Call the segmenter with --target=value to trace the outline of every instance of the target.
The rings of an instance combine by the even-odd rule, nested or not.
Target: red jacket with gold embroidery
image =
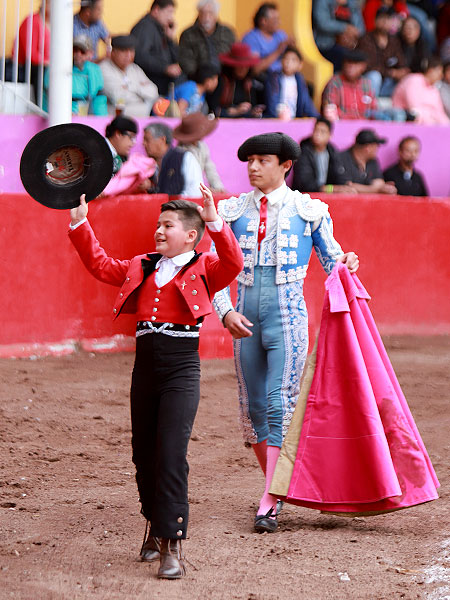
[[[165,300],[165,313],[170,312],[170,321],[176,323],[195,324],[198,319],[212,312],[211,302],[216,292],[227,286],[233,281],[243,268],[242,252],[236,239],[229,226],[225,222],[220,232],[208,231],[214,243],[217,253],[208,252],[196,254],[193,259],[179,271],[173,280],[173,292]],[[120,291],[114,304],[113,313],[114,320],[121,313],[136,313],[139,290],[145,276],[152,274],[161,255],[156,253],[139,255],[129,260],[120,260],[109,257],[99,243],[90,225],[87,221],[73,230],[69,231],[69,236],[84,264],[90,273],[100,281],[120,287]],[[187,313],[190,317],[190,323],[184,323]]]

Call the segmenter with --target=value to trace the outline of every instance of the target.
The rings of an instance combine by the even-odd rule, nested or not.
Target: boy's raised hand
[[[80,222],[87,216],[88,212],[88,206],[85,199],[85,194],[80,195],[80,204],[78,207],[70,209],[71,221],[71,225],[73,226]]]
[[[202,220],[206,222],[213,222],[218,220],[218,215],[215,207],[213,198],[211,190],[206,186],[202,183],[200,183],[200,190],[202,194],[204,203],[204,207],[198,206],[198,207]]]

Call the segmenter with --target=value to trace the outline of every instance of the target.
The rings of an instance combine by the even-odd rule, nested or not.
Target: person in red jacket
[[[83,195],[78,207],[71,210],[70,238],[87,269],[99,280],[121,288],[112,312],[114,318],[127,311],[136,314],[136,357],[132,376],[131,397],[132,448],[142,512],[150,528],[147,538],[147,528],[140,554],[141,561],[149,562],[160,561],[158,578],[177,579],[186,574],[180,540],[186,538],[189,509],[187,448],[200,397],[199,331],[204,317],[212,311],[211,300],[216,292],[230,284],[243,268],[242,252],[232,231],[217,214],[210,190],[201,183],[204,207],[186,200],[173,200],[162,205],[155,235],[156,253],[140,255],[130,260],[112,259],[101,247],[86,219],[88,208]],[[196,253],[194,249],[204,233],[206,223],[217,252]]]
[[[46,2],[45,7],[45,13],[42,4],[39,11],[30,16],[26,17],[19,28],[18,45],[18,64],[25,64],[28,49],[30,22],[31,19],[31,34],[32,38],[31,45],[31,64],[36,66],[42,63],[47,67],[50,59],[50,2]]]
[[[407,4],[404,0],[366,0],[363,10],[363,16],[367,32],[373,31],[375,27],[376,12],[383,6],[392,8],[395,13],[395,17],[392,21],[393,30],[389,33],[395,34],[399,29],[403,21],[409,16],[409,12]]]
[[[31,34],[30,75],[30,82],[33,86],[36,98],[38,98],[39,94],[38,86],[39,82],[39,66],[48,67],[50,59],[50,3],[48,0],[45,5],[45,11],[42,3],[39,10],[33,14],[26,17],[21,24],[18,33],[18,37],[14,42],[12,50],[13,57],[16,55],[16,42],[17,44],[17,59],[19,67],[18,80],[24,82],[29,42],[29,37]]]

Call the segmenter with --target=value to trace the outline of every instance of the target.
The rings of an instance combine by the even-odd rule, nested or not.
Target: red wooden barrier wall
[[[67,236],[69,212],[47,209],[25,195],[1,194],[0,255],[2,277],[0,345],[0,356],[21,356],[71,352],[79,344],[86,349],[102,350],[131,349],[134,324],[132,316],[123,316],[114,324],[111,319],[111,308],[117,289],[97,281],[85,271]],[[335,226],[335,235],[345,250],[355,249],[361,258],[360,278],[372,297],[371,308],[381,333],[425,334],[450,333],[450,262],[448,258],[450,201],[446,199],[416,199],[400,197],[321,195],[329,203]],[[124,258],[153,249],[153,233],[163,196],[135,196],[95,201],[90,204],[90,220],[101,243],[111,255]],[[207,317],[202,333],[201,352],[204,358],[226,357],[231,355],[231,340],[215,316]],[[310,330],[314,331],[319,325],[323,294],[324,273],[313,256],[305,290],[310,317]],[[199,249],[207,247],[205,239]]]

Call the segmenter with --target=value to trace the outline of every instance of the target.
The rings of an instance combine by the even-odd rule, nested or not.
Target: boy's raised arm
[[[71,225],[72,227],[76,225],[82,221],[87,217],[88,211],[88,206],[85,199],[85,194],[80,195],[80,204],[77,208],[70,209],[71,221]]]
[[[85,199],[84,193],[80,198],[80,206],[70,209],[71,220],[69,236],[83,263],[89,272],[100,281],[117,286],[121,286],[125,279],[131,260],[119,260],[108,256],[96,238],[92,229],[86,219],[88,212],[88,206]]]
[[[208,222],[214,222],[219,220],[219,218],[214,202],[213,196],[211,190],[201,182],[199,187],[203,197],[204,205],[203,207],[199,206],[198,207],[199,212],[203,221]]]

